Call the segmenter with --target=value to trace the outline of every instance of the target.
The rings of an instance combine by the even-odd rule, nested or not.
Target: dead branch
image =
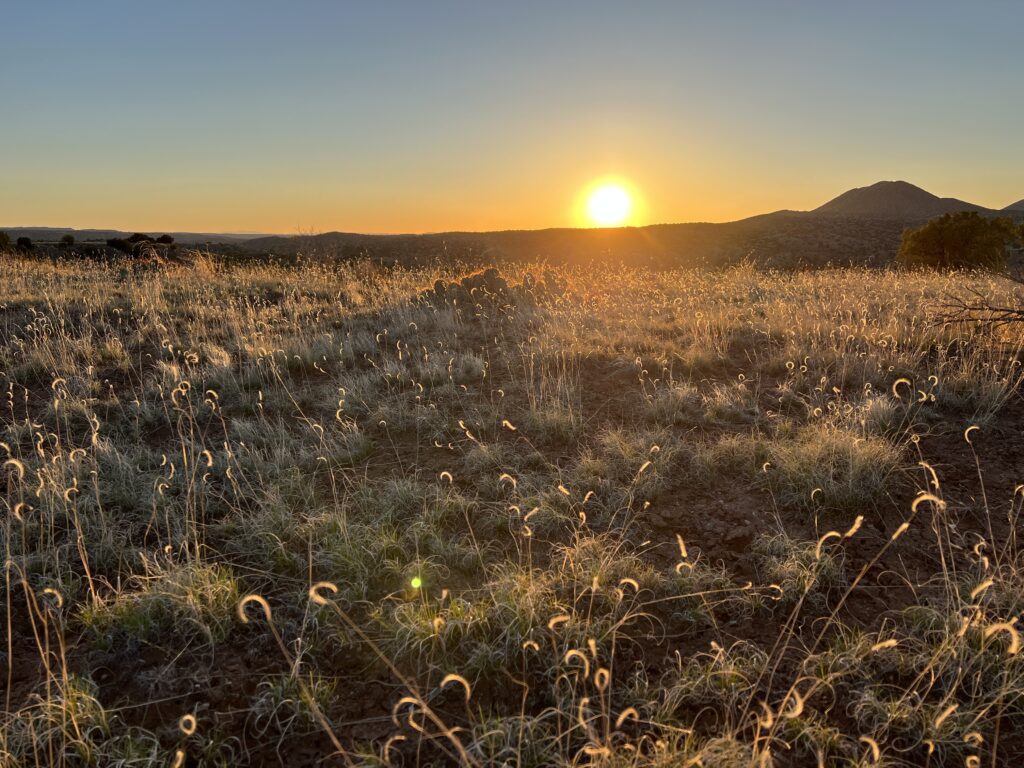
[[[931,318],[936,325],[961,323],[987,326],[994,329],[1018,323],[1024,323],[1024,307],[1014,306],[1005,306],[994,304],[976,289],[970,288],[969,293],[973,295],[974,301],[958,296],[946,295],[945,302],[938,307],[938,312]],[[1024,278],[1007,272],[1001,272],[996,275],[1024,286]]]

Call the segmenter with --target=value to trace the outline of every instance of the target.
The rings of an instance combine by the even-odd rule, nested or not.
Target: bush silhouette
[[[33,250],[33,245],[31,239],[28,237],[23,236],[18,238],[16,243],[18,250],[23,251],[29,251]]]
[[[8,249],[10,247],[11,243],[10,237],[7,232],[0,231],[0,251]]]
[[[127,254],[131,253],[133,245],[123,238],[111,238],[106,240],[106,245]]]
[[[1008,247],[1021,236],[1017,226],[1009,218],[987,218],[976,212],[958,212],[944,215],[930,221],[921,227],[904,231],[897,260],[902,266],[918,266],[942,268],[955,268],[960,267],[994,269],[1002,268],[1006,264]]]
[[[164,244],[168,245],[173,244],[174,240],[173,236],[166,234],[164,234],[156,238],[156,242],[160,244]]]
[[[61,247],[68,248],[72,247],[75,243],[75,239],[73,235],[69,234],[65,234],[65,235],[61,237],[59,243]]]

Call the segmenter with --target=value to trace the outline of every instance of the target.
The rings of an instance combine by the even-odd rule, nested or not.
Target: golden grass
[[[971,476],[977,442],[1019,403],[1022,337],[1011,330],[931,324],[932,303],[970,288],[1012,303],[1013,287],[986,275],[843,270],[794,273],[597,268],[560,271],[565,295],[479,297],[471,304],[419,302],[419,290],[460,273],[457,267],[382,270],[370,264],[225,265],[205,256],[190,266],[141,271],[122,265],[1,263],[0,365],[7,394],[3,407],[5,707],[0,726],[0,765],[258,764],[319,738],[320,754],[348,764],[578,765],[1012,765],[1024,755],[1014,724],[1024,713],[1024,679],[1018,622],[1024,603],[1024,565],[1016,534],[1024,494],[947,504],[942,480],[955,458],[922,454],[921,436],[952,435]],[[531,267],[517,266],[505,275],[516,284]],[[914,565],[887,581],[894,562]]]

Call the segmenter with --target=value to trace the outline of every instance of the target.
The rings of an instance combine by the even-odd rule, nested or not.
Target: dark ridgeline
[[[972,211],[987,215],[1024,216],[1015,206],[1024,207],[1024,201],[1001,212],[952,198],[941,198],[904,181],[882,181],[871,186],[850,190],[812,211],[783,210],[728,223],[687,223],[601,229],[556,228],[540,230],[516,230],[476,233],[454,232],[418,235],[371,235],[337,232],[295,237],[276,236],[248,239],[242,248],[290,257],[300,252],[311,258],[348,258],[362,256],[402,263],[414,263],[446,256],[472,262],[545,259],[552,262],[577,263],[610,257],[648,266],[717,266],[746,259],[781,268],[832,264],[881,266],[895,261],[903,231],[946,213]]]
[[[968,211],[987,216],[1007,216],[1024,221],[1024,199],[999,211],[954,198],[941,198],[905,181],[882,181],[869,186],[849,190],[812,211],[782,210],[727,223],[687,223],[611,228],[553,228],[549,229],[380,235],[340,232],[293,236],[271,236],[172,232],[159,238],[110,230],[76,230],[40,227],[7,229],[10,238],[27,237],[38,243],[56,243],[69,234],[81,248],[101,248],[112,243],[125,251],[142,236],[164,245],[168,242],[188,247],[205,246],[236,259],[271,255],[286,258],[338,259],[369,258],[388,263],[416,264],[445,258],[473,263],[534,260],[573,264],[610,259],[651,267],[692,266],[719,266],[746,260],[780,268],[827,265],[883,266],[895,261],[903,232],[944,214]]]

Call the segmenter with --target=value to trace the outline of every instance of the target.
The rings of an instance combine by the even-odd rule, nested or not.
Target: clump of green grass
[[[622,429],[607,429],[598,436],[594,445],[583,450],[573,473],[571,482],[582,495],[592,491],[610,512],[651,502],[667,488],[684,450],[677,438],[666,432]]]
[[[754,541],[753,549],[758,557],[766,579],[779,587],[781,599],[780,604],[787,607],[804,600],[822,602],[830,594],[834,594],[847,583],[842,553],[829,546],[829,542],[804,541],[796,540],[783,532],[774,535],[763,534]]]
[[[875,508],[885,499],[902,461],[900,448],[882,438],[873,436],[861,437],[846,430],[823,424],[810,424],[799,429],[790,437],[770,441],[767,446],[767,465],[763,474],[769,487],[781,505],[786,506],[856,514]]]
[[[648,420],[657,424],[682,426],[699,424],[705,415],[704,400],[698,388],[687,382],[679,382],[672,385],[658,388],[647,399],[645,414]]]
[[[163,759],[165,752],[156,735],[144,729],[126,726],[123,720],[100,704],[96,685],[88,678],[69,676],[56,682],[45,697],[40,697],[16,713],[8,713],[0,722],[4,736],[0,743],[5,760],[12,765],[100,765],[149,766]]]
[[[218,565],[166,564],[150,563],[144,576],[138,577],[141,589],[84,607],[78,617],[94,643],[107,646],[121,636],[132,642],[160,642],[168,639],[187,640],[198,638],[208,642],[218,642],[226,636],[234,624],[234,610],[240,596],[239,586],[230,569]]]

